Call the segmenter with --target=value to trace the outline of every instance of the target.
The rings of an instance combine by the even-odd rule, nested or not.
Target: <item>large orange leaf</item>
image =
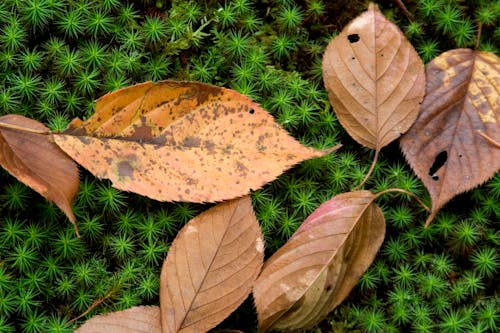
[[[408,130],[415,120],[419,111],[419,104],[423,99],[425,88],[424,66],[417,53],[398,27],[385,18],[372,2],[367,10],[346,26],[341,33],[330,42],[323,56],[323,77],[330,101],[341,124],[354,139],[362,145],[378,151]]]
[[[95,316],[90,319],[74,332],[76,333],[162,333],[160,318],[160,310],[158,306],[137,306],[125,310],[101,315]]]
[[[49,135],[49,129],[39,122],[19,115],[7,115],[0,117],[0,165],[20,181],[27,185],[50,201],[54,202],[66,215],[76,228],[75,217],[72,211],[71,204],[78,191],[79,183],[78,166],[52,141]]]
[[[260,332],[272,330],[297,330],[313,326],[322,319],[346,297],[364,272],[370,265],[383,241],[385,234],[385,221],[381,210],[373,201],[376,196],[367,191],[357,191],[338,195],[323,204],[309,216],[284,246],[277,251],[265,264],[261,274],[255,283],[253,293],[257,310]]]
[[[491,142],[500,142],[500,68],[499,59],[495,54],[467,49],[457,49],[443,53],[428,64],[426,69],[427,79],[426,96],[422,104],[422,111],[413,127],[401,138],[400,145],[410,165],[429,191],[432,201],[432,213],[425,224],[429,224],[440,208],[454,196],[481,184],[494,175],[500,168],[500,151]]]
[[[173,242],[163,266],[160,279],[160,302],[163,333],[174,332],[205,332],[215,326],[236,309],[249,294],[262,265],[264,248],[263,237],[253,211],[250,196],[219,204],[194,218],[181,230]]]
[[[275,123],[273,118],[257,104],[245,96],[231,90],[195,82],[164,81],[157,83],[149,82],[126,88],[106,95],[98,100],[95,114],[85,122],[77,120],[62,134],[54,136],[55,142],[69,155],[99,178],[109,178],[116,188],[137,193],[158,200],[171,201],[211,202],[234,198],[246,194],[252,189],[256,189],[275,178],[286,169],[306,159],[323,156],[337,148],[321,151],[303,146]]]

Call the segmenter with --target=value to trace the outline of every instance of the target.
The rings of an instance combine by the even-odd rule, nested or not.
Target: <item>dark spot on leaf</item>
[[[355,59],[354,55],[351,59],[351,60],[355,60]]]
[[[254,114],[255,112],[255,110],[254,109],[250,109],[248,112],[251,114]]]
[[[76,138],[80,140],[83,144],[90,144],[90,140],[87,137],[83,136],[77,136]]]
[[[439,180],[439,176],[435,173],[446,163],[447,159],[447,152],[445,151],[441,151],[435,158],[435,159],[432,165],[429,170],[429,175],[432,179],[436,181]]]
[[[131,179],[135,178],[133,177],[134,169],[130,163],[130,162],[125,160],[118,163],[118,173],[119,177],[130,177]]]
[[[105,159],[108,165],[112,165],[111,164],[113,160],[112,158],[106,157]]]
[[[325,289],[326,292],[329,292],[332,288],[332,286],[331,285],[327,285]]]
[[[188,147],[199,147],[201,143],[201,139],[199,137],[193,136],[189,136],[184,139],[183,146]]]
[[[359,41],[360,39],[359,35],[357,34],[351,34],[347,36],[348,39],[350,43],[355,43]]]

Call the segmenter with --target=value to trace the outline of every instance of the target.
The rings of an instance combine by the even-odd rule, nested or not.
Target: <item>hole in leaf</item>
[[[351,34],[347,36],[348,39],[350,43],[355,43],[359,41],[360,39],[359,35],[357,34]]]
[[[439,181],[439,176],[436,175],[436,172],[446,163],[447,159],[447,153],[446,151],[442,151],[436,156],[434,161],[432,165],[429,170],[429,176],[431,176],[433,180],[437,181],[438,179]]]
[[[255,110],[254,109],[250,109],[249,112],[250,114],[254,114],[255,112]]]

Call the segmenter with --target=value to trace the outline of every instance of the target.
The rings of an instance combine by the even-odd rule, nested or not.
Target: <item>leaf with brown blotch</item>
[[[419,104],[424,97],[425,85],[424,65],[415,50],[397,26],[384,17],[375,4],[371,3],[366,11],[352,21],[330,42],[323,56],[323,80],[328,93],[329,99],[340,122],[352,138],[362,145],[375,150],[374,162],[362,184],[366,181],[373,170],[380,150],[407,131],[416,119],[419,111]]]
[[[377,197],[368,191],[357,191],[338,195],[323,204],[308,217],[283,247],[267,260],[261,273],[255,284],[253,291],[259,322],[259,332],[274,330],[296,330],[311,327],[321,320],[347,297],[353,287],[372,262],[385,237],[385,220],[380,208],[372,201]]]
[[[51,140],[49,129],[39,122],[19,115],[5,115],[0,118],[0,165],[20,181],[27,185],[50,201],[54,202],[66,215],[73,224],[77,230],[75,217],[71,208],[72,202],[78,191],[79,185],[79,177],[77,165]]]
[[[500,168],[500,150],[495,147],[494,142],[500,142],[500,68],[499,59],[495,54],[467,49],[455,49],[442,54],[429,63],[426,68],[427,79],[426,96],[422,104],[422,111],[416,122],[400,141],[401,148],[408,162],[429,191],[432,201],[432,211],[425,224],[428,225],[440,209],[457,194],[467,191],[481,184],[493,176]]]
[[[160,303],[163,333],[181,332],[205,332],[217,325],[236,309],[247,297],[262,267],[264,247],[263,237],[253,211],[250,196],[221,203],[192,219],[179,233],[173,242],[163,266],[160,278]]]
[[[93,317],[83,324],[75,333],[162,333],[160,314],[160,310],[158,306],[136,306],[125,310],[99,315]]]
[[[408,130],[415,120],[419,111],[419,104],[424,97],[425,87],[424,66],[417,53],[398,27],[385,18],[376,5],[371,3],[367,11],[363,13],[346,26],[339,35],[332,40],[325,51],[323,59],[323,77],[330,101],[341,124],[358,143],[369,148],[379,150]]]
[[[336,149],[318,150],[303,146],[275,123],[271,115],[247,97],[232,90],[196,82],[163,81],[156,83],[145,83],[123,89],[106,95],[97,101],[95,114],[85,122],[76,119],[63,134],[54,135],[55,142],[69,155],[99,178],[109,178],[116,188],[137,193],[157,200],[169,201],[211,202],[230,199],[247,194],[273,180],[285,170],[306,159],[322,156]]]

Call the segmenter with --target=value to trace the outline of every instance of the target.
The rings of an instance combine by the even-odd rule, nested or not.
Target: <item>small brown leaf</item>
[[[323,77],[330,101],[341,124],[354,139],[362,145],[378,151],[408,130],[415,120],[419,111],[419,104],[423,99],[425,88],[424,66],[417,53],[398,27],[385,18],[375,4],[371,3],[367,11],[363,13],[346,26],[341,33],[330,42],[323,56]]]
[[[427,79],[426,96],[422,104],[422,111],[413,127],[400,140],[401,148],[410,165],[429,191],[432,201],[432,212],[426,223],[428,225],[440,208],[456,195],[478,186],[493,176],[500,168],[500,150],[483,137],[487,136],[492,142],[500,142],[500,66],[499,59],[495,54],[467,49],[457,49],[443,53],[428,64],[426,70]]]
[[[272,330],[297,330],[313,326],[343,301],[360,277],[370,265],[383,241],[385,233],[385,220],[380,208],[373,202],[375,195],[367,191],[357,191],[338,195],[323,204],[309,216],[284,246],[277,251],[266,263],[254,286],[253,293],[257,309],[260,333]]]
[[[236,309],[247,297],[262,266],[264,248],[263,237],[253,211],[249,195],[245,197],[219,204],[194,218],[180,231],[170,248],[162,269],[160,280],[160,301],[163,332],[205,332],[214,327]]]
[[[125,310],[101,315],[94,316],[74,332],[76,333],[162,333],[160,318],[160,310],[158,306],[137,306]]]
[[[39,122],[19,115],[7,115],[0,117],[0,165],[16,178],[49,200],[54,202],[66,215],[76,228],[76,221],[71,208],[72,202],[78,191],[79,183],[78,167],[51,139],[49,129]]]
[[[69,155],[99,178],[109,178],[116,188],[137,193],[157,200],[172,201],[211,202],[225,200],[244,195],[274,179],[288,168],[306,159],[323,156],[339,147],[322,151],[303,146],[277,125],[268,113],[247,97],[232,90],[195,82],[164,81],[156,83],[149,82],[126,88],[106,95],[98,100],[95,114],[87,121],[74,120],[69,129],[62,134],[54,136],[57,144]]]

